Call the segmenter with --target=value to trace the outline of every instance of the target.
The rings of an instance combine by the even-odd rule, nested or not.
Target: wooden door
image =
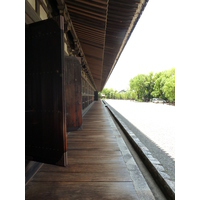
[[[64,34],[64,18],[61,16],[27,25],[26,24],[25,41],[25,151],[26,159],[59,165],[66,166],[67,162],[67,157],[66,112],[65,93],[64,82],[65,78],[64,63]]]

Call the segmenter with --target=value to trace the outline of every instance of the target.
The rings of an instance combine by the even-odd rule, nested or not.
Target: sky
[[[143,12],[134,30],[119,59],[119,60],[114,69],[104,88],[112,88],[119,91],[123,89],[129,88],[129,80],[139,74],[147,74],[152,71],[154,73],[159,72],[170,69],[174,67],[176,69],[182,63],[178,58],[183,54],[179,51],[182,51],[182,45],[178,46],[178,42],[182,39],[183,31],[179,26],[183,26],[181,27],[184,28],[183,20],[189,13],[190,15],[189,11],[194,10],[196,4],[190,4],[186,3],[185,6],[186,10],[184,10],[184,1],[174,0],[149,0],[146,7]],[[184,18],[181,16],[184,15]]]

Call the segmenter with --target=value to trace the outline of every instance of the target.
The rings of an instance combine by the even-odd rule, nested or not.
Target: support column
[[[98,101],[98,91],[94,91],[94,101]]]
[[[65,99],[66,103],[67,121],[67,131],[74,131],[79,129],[82,125],[82,96],[81,89],[82,91],[81,84],[81,59],[77,57],[69,56],[65,56],[65,75],[66,73],[65,82]]]

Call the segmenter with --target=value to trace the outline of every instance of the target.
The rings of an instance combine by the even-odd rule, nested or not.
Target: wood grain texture
[[[39,200],[41,199],[56,200],[54,199],[65,200],[75,200],[73,199],[80,200],[98,200],[102,199],[111,200],[138,200],[137,194],[136,193],[131,182],[32,182],[27,186],[26,191],[26,200],[30,200],[35,199]],[[29,189],[34,188],[31,190]]]
[[[67,147],[66,124],[66,114],[64,94],[64,82],[63,77],[65,76],[63,59],[64,55],[64,31],[60,28],[64,25],[62,16],[57,17],[26,25],[25,50],[26,48],[25,71],[25,147],[26,159],[44,163],[49,163],[66,166],[67,162],[67,156],[66,151]]]
[[[67,56],[65,56],[65,70],[66,74],[65,79],[65,98],[66,102],[67,122],[67,131],[72,131],[77,130],[81,127],[82,123],[82,103],[81,84],[81,65],[77,57]]]
[[[72,200],[77,199],[89,199],[93,200],[100,199],[113,199],[111,200],[122,199],[138,199],[131,177],[125,163],[121,152],[118,146],[116,137],[115,136],[116,127],[113,127],[110,123],[111,118],[108,112],[100,101],[96,101],[83,119],[83,123],[84,127],[83,130],[79,131],[70,132],[68,136],[68,166],[64,167],[56,166],[48,164],[44,164],[43,166],[28,185],[26,187],[26,199],[68,199]]]

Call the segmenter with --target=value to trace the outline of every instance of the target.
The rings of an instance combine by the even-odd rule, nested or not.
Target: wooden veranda
[[[133,183],[134,175],[133,170],[138,167],[132,162],[133,168],[127,166],[126,159],[131,156],[122,151],[126,146],[120,146],[122,139],[109,113],[102,102],[98,100],[98,93],[103,89],[113,70],[148,1],[149,0],[121,0],[117,1],[111,0],[94,1],[42,0],[25,0],[25,109],[25,171],[26,199],[142,199],[137,195],[147,195],[144,185],[137,192],[137,188]],[[82,118],[83,114],[89,109],[88,113]]]
[[[37,173],[30,181],[26,187],[26,199],[127,199],[139,199],[135,189],[128,169],[126,165],[121,151],[117,142],[117,138],[120,137],[119,132],[114,123],[108,111],[101,101],[96,101],[83,118],[83,126],[81,130],[68,133],[68,164],[66,167],[44,164]]]

